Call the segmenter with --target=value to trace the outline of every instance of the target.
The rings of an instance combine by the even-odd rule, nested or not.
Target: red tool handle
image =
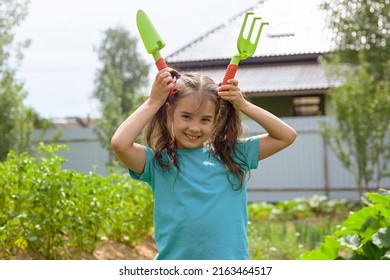
[[[155,64],[157,67],[159,71],[163,69],[167,68],[166,61],[165,63],[164,57],[163,59],[162,57],[158,59],[155,63]],[[177,93],[177,89],[175,84],[172,89],[171,89],[169,94],[172,95],[176,93]],[[172,83],[171,81],[170,83]]]
[[[229,64],[225,73],[225,75],[223,79],[222,85],[225,85],[229,83],[227,81],[234,78],[238,68],[238,65],[234,64]]]

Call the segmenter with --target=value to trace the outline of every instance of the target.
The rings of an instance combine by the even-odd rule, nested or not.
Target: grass
[[[251,222],[248,226],[249,259],[287,260],[297,260],[301,254],[314,249],[322,243],[324,236],[332,233],[345,217],[340,216],[336,217],[332,215],[326,215],[318,217],[308,217],[296,219],[273,219],[265,218]]]

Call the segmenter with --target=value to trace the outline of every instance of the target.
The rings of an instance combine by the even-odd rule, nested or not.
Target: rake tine
[[[243,35],[246,25],[247,22],[250,15],[254,15],[254,13],[253,12],[249,12],[245,14],[244,20],[240,30],[239,37],[237,38],[244,38]],[[250,34],[252,32],[253,26],[251,26]]]
[[[240,60],[246,59],[254,54],[264,25],[270,24],[267,22],[260,23],[259,29],[257,31],[256,37],[254,42],[252,44],[251,40],[255,27],[257,21],[262,19],[259,17],[254,17],[251,20],[250,27],[246,38],[244,37],[244,33],[247,23],[249,27],[248,17],[255,14],[252,12],[246,12],[243,23],[241,27],[237,42],[237,48],[239,53],[233,56],[226,70],[225,75],[223,79],[222,85],[226,85],[228,80],[234,78],[235,74],[237,71]]]

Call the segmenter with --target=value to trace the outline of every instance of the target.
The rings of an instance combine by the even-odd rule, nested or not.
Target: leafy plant
[[[291,200],[281,201],[274,203],[262,202],[250,203],[248,206],[248,212],[251,221],[256,221],[264,219],[282,220],[289,220],[321,215],[325,214],[340,215],[349,209],[354,209],[355,203],[342,199],[329,200],[326,196],[314,195],[308,198],[299,198]]]
[[[250,259],[298,259],[301,254],[314,249],[322,243],[324,236],[332,233],[345,217],[347,212],[352,209],[356,209],[356,203],[347,201],[343,199],[328,199],[326,196],[316,195],[306,198],[300,198],[273,203],[263,202],[250,203],[248,206],[248,212],[249,216],[248,235]]]
[[[19,155],[12,151],[8,154],[7,161],[0,163],[0,258],[8,258],[22,250],[33,254],[34,258],[53,259],[67,259],[77,255],[81,251],[92,252],[102,239],[109,238],[133,245],[147,236],[152,230],[152,218],[153,200],[150,188],[139,182],[131,180],[128,174],[111,173],[107,178],[92,172],[88,174],[78,173],[73,170],[62,170],[62,164],[66,159],[58,155],[59,150],[67,147],[53,145],[47,146],[41,145],[39,148],[41,155],[38,159],[23,153]]]
[[[333,235],[326,236],[324,241],[320,248],[311,251],[302,255],[301,259],[305,260],[314,259],[367,259],[371,260],[390,259],[390,191],[382,189],[377,193],[366,193],[367,199],[363,199],[365,206],[357,212],[352,212]]]

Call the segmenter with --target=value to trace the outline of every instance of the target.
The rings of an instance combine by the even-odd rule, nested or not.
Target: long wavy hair
[[[211,153],[216,158],[224,164],[226,168],[228,179],[230,171],[237,177],[239,184],[239,189],[241,189],[245,178],[245,170],[249,170],[248,164],[239,159],[241,155],[237,155],[236,147],[238,139],[243,136],[243,131],[240,111],[235,109],[230,102],[221,99],[217,97],[218,85],[210,77],[195,73],[189,73],[181,75],[175,70],[171,70],[171,74],[176,83],[177,93],[168,96],[167,101],[173,111],[180,100],[189,95],[197,97],[197,106],[202,107],[206,101],[211,101],[215,106],[216,122],[210,138],[205,145],[209,145]],[[145,128],[144,134],[146,139],[147,145],[155,151],[155,158],[164,171],[174,165],[180,170],[178,155],[176,153],[176,142],[169,126],[167,111],[167,106],[162,106]],[[169,160],[163,156],[163,153],[167,153]]]

